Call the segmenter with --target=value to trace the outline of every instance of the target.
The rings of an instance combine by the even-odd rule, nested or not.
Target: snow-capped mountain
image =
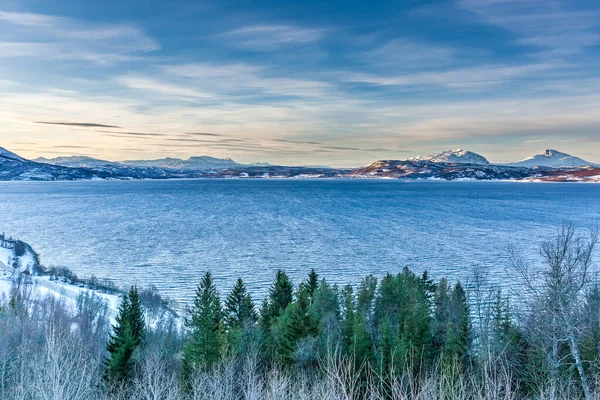
[[[477,163],[435,162],[428,160],[420,160],[415,158],[404,161],[398,160],[379,160],[367,166],[359,168],[350,172],[349,176],[364,177],[373,177],[407,179],[424,179],[451,180],[523,180],[532,176],[537,173],[533,170],[526,168],[511,167]]]
[[[5,149],[1,147],[0,148],[0,158],[8,159],[12,160],[21,161],[19,162],[26,161],[26,160],[16,154]]]
[[[597,166],[597,165],[574,156],[551,149],[547,149],[545,152],[518,162],[506,164],[512,166],[517,166],[530,168],[537,167],[559,168],[574,167]]]
[[[437,154],[425,156],[421,156],[410,158],[406,161],[427,161],[435,163],[465,164],[489,165],[490,163],[486,158],[478,154],[461,149],[455,150],[447,150]]]
[[[95,167],[111,165],[118,165],[118,163],[113,162],[94,158],[86,156],[70,156],[66,157],[47,158],[41,157],[31,160],[35,162],[70,167],[95,168]]]
[[[196,157],[191,157],[186,160],[175,158],[168,158],[153,160],[127,160],[122,162],[122,164],[141,167],[154,167],[180,170],[195,171],[220,170],[223,169],[241,167],[242,165],[229,158],[222,159],[206,156],[200,156]]]
[[[35,162],[73,168],[79,168],[90,169],[95,171],[113,174],[117,177],[124,177],[136,179],[141,179],[148,178],[153,179],[174,177],[175,172],[173,171],[155,167],[141,167],[123,164],[116,162],[98,159],[86,156],[72,156],[68,157],[60,157],[49,159],[41,157],[34,160]]]
[[[0,148],[0,181],[9,180],[63,180],[86,179],[102,179],[113,178],[112,174],[85,168],[71,168],[57,165],[53,165],[27,160],[1,147]]]

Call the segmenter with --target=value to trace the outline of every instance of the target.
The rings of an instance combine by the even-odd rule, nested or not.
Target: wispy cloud
[[[29,57],[37,59],[64,60],[82,60],[101,65],[109,65],[124,61],[138,60],[144,54],[160,49],[160,45],[136,27],[127,25],[103,25],[86,23],[68,18],[49,15],[26,13],[4,12],[0,11],[0,29],[3,33],[0,43],[0,58],[15,57]]]
[[[129,136],[150,137],[156,137],[165,136],[165,134],[159,133],[134,132],[112,131],[101,130],[97,130],[97,132],[108,133],[118,136]]]
[[[381,45],[373,49],[360,54],[360,59],[365,62],[380,67],[392,67],[405,69],[429,67],[433,66],[437,68],[454,60],[458,53],[456,49],[454,48],[433,43],[411,40],[407,38],[397,38],[388,41]]]
[[[553,71],[558,65],[554,63],[530,63],[532,64],[514,65],[485,65],[432,72],[421,72],[396,75],[357,73],[349,73],[341,78],[346,81],[371,84],[381,86],[439,86],[457,89],[470,89],[487,88],[505,83],[512,80],[529,78],[543,72]]]
[[[235,29],[219,35],[237,46],[257,51],[271,51],[286,47],[302,45],[319,41],[325,35],[326,31],[322,29],[306,28],[302,28],[290,25],[253,25]]]
[[[459,4],[465,9],[473,13],[485,23],[492,24],[507,30],[517,35],[516,41],[521,44],[537,47],[543,55],[560,56],[579,53],[590,47],[600,43],[600,36],[597,31],[600,24],[600,10],[579,10],[570,8],[575,2],[556,0],[532,0],[528,1],[506,0],[460,0]]]
[[[334,86],[329,82],[321,80],[284,76],[280,73],[263,66],[236,63],[230,64],[194,63],[193,64],[171,65],[163,67],[164,78],[171,78],[186,79],[184,87],[199,87],[204,91],[216,94],[243,95],[273,95],[307,97],[324,97]]]
[[[213,97],[213,95],[185,86],[163,82],[152,78],[136,76],[122,76],[115,79],[120,84],[129,88],[152,92],[170,96],[175,96],[182,99],[189,100],[205,99],[208,98]]]
[[[80,127],[95,127],[112,128],[116,128],[121,129],[121,127],[119,126],[102,124],[85,122],[60,122],[40,121],[33,121],[38,124],[57,125],[71,126]]]
[[[219,137],[224,135],[214,133],[200,132],[193,132],[189,133],[182,133],[179,135],[186,136],[200,136]]]

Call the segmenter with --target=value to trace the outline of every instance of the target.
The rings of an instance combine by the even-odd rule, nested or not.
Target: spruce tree
[[[132,334],[134,338],[136,346],[142,344],[146,333],[146,328],[145,323],[144,312],[142,307],[140,298],[139,293],[136,286],[132,286],[130,289],[129,294],[130,312],[129,317],[131,325]]]
[[[466,294],[460,282],[457,282],[452,291],[450,299],[449,315],[444,344],[444,357],[446,366],[450,366],[462,368],[467,365],[469,352],[471,343],[471,333],[469,311]]]
[[[290,304],[278,321],[279,341],[278,339],[276,359],[284,365],[290,365],[296,350],[298,341],[305,338],[316,334],[317,330],[317,324],[310,312],[310,305],[309,294],[305,287],[301,287],[296,297],[296,301]]]
[[[211,273],[208,271],[202,279],[200,284],[197,289],[191,313],[191,317],[186,323],[188,331],[188,336],[183,351],[183,361],[184,375],[191,373],[195,368],[204,367],[211,367],[220,359],[223,341],[222,336],[223,332],[222,327],[222,313],[220,300],[218,292],[213,282]]]
[[[245,324],[255,324],[258,318],[252,298],[248,292],[242,280],[243,279],[238,279],[234,287],[225,300],[224,318],[228,329],[239,329],[243,328]]]
[[[136,287],[132,287],[129,292],[123,296],[116,319],[116,323],[113,327],[113,331],[110,336],[107,348],[109,355],[105,361],[105,377],[110,384],[119,384],[125,382],[130,378],[133,368],[133,363],[132,359],[135,349],[142,344],[145,334],[144,314]]]
[[[341,339],[342,353],[346,356],[351,356],[353,351],[356,313],[356,305],[352,285],[346,285],[343,289],[341,294],[342,302],[342,314]]]
[[[290,279],[286,273],[278,269],[275,280],[269,292],[270,314],[271,319],[279,317],[285,310],[290,303],[292,303],[293,297],[293,285]]]
[[[314,300],[314,296],[319,286],[319,279],[318,275],[314,269],[311,269],[306,282],[305,285],[310,302],[312,304]]]
[[[450,293],[447,280],[442,278],[436,288],[434,299],[433,337],[433,345],[434,351],[438,354],[442,352],[443,346],[446,339],[446,332],[448,327],[448,323],[450,311]]]

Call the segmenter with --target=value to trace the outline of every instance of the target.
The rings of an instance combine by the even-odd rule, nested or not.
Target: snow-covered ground
[[[28,274],[29,282],[40,295],[52,294],[58,297],[64,298],[67,303],[75,307],[78,296],[83,292],[93,293],[103,299],[108,306],[110,319],[115,318],[120,301],[120,296],[115,294],[109,294],[89,289],[82,284],[78,285],[71,284],[58,280],[52,280],[46,275],[36,276],[31,274],[36,266],[36,257],[28,246],[24,255],[17,257],[14,250],[8,241],[0,240],[1,247],[0,248],[0,299],[9,297],[10,292],[13,282],[18,274],[24,272]],[[14,268],[15,262],[21,267],[18,270]]]
[[[9,241],[0,239],[0,263],[13,267],[15,262],[18,258],[18,261],[21,272],[26,272],[32,273],[36,265],[36,258],[34,254],[27,247],[25,254],[22,256],[17,258],[15,254],[15,250],[11,246]]]

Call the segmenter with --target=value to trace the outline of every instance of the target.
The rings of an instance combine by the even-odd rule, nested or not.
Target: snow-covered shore
[[[23,277],[22,281],[31,286],[41,295],[53,294],[58,297],[64,298],[67,303],[71,304],[75,307],[78,297],[83,293],[93,294],[104,300],[107,306],[110,318],[112,319],[116,316],[120,300],[120,294],[113,294],[87,288],[83,283],[75,284],[70,283],[66,280],[54,279],[49,275],[39,274],[40,267],[37,255],[29,245],[25,244],[23,254],[17,255],[15,244],[19,241],[0,237],[0,299],[9,297],[13,285],[19,276]]]

